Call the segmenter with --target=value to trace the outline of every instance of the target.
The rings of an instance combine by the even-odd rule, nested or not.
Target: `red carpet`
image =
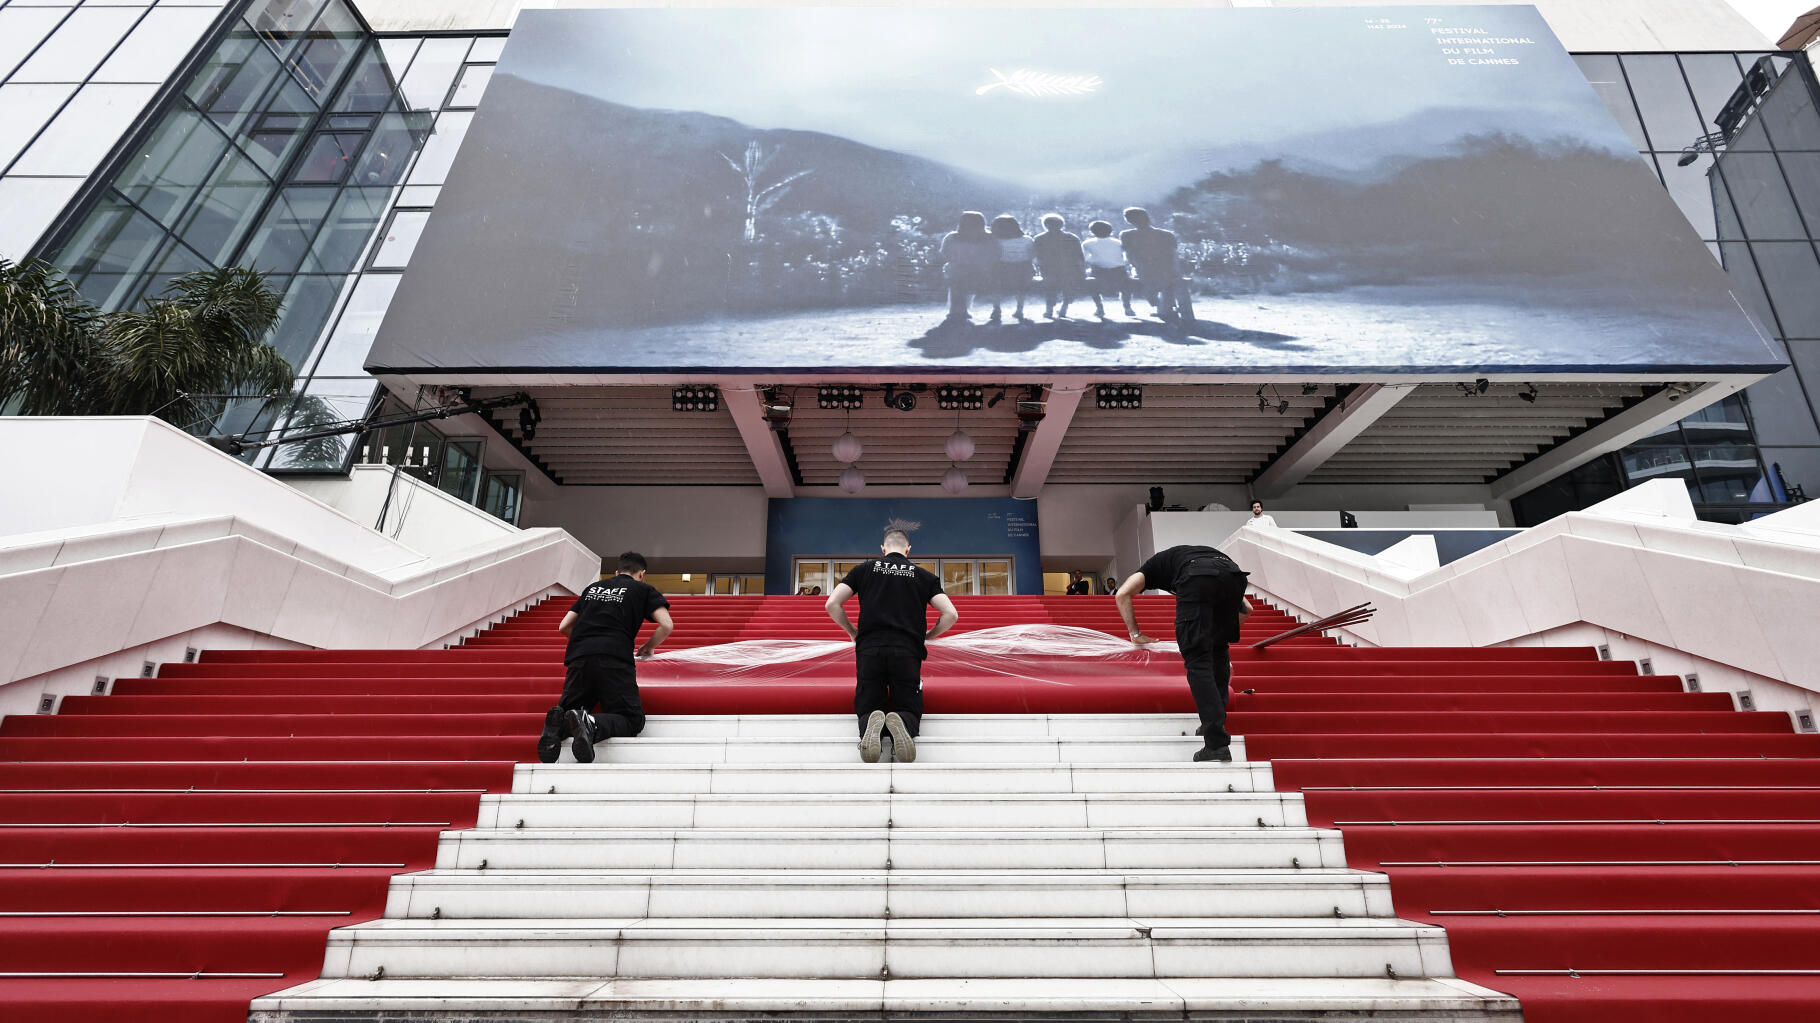
[[[1792,734],[1786,715],[1734,713],[1727,695],[1683,693],[1677,678],[1646,677],[1580,649],[1350,649],[1310,636],[1263,652],[1234,649],[1236,689],[1230,729],[1246,736],[1251,759],[1273,759],[1279,788],[1305,791],[1311,821],[1342,828],[1354,866],[1389,872],[1400,915],[1447,926],[1461,976],[1520,996],[1529,1023],[1679,1023],[1729,1014],[1763,1021],[1816,1019],[1820,940],[1820,737]],[[65,698],[57,716],[13,716],[0,725],[0,956],[5,972],[62,975],[0,979],[0,1020],[241,1022],[252,997],[315,977],[327,929],[380,915],[391,874],[430,866],[440,831],[472,825],[480,791],[509,788],[512,763],[530,760],[542,713],[561,687],[560,603],[550,603],[451,651],[207,651],[198,664],[167,664],[156,679],[120,679],[110,696]],[[952,713],[1112,713],[1192,710],[1178,671],[1119,667],[1083,674],[1078,664],[1031,656],[1020,679],[962,668],[932,669],[926,683],[931,711]],[[640,668],[649,713],[849,713],[852,664],[837,658],[776,682],[702,686],[698,668],[660,661]],[[677,598],[674,649],[754,639],[841,639],[815,598]],[[963,629],[1046,622],[1124,633],[1109,598],[959,598]],[[1170,600],[1140,598],[1140,623],[1152,636],[1170,637]],[[1248,642],[1292,626],[1287,616],[1262,608],[1245,628]],[[1044,672],[1070,672],[1071,686],[1045,683]]]

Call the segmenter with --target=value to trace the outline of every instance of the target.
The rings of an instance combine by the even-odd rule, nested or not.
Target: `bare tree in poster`
[[[788,191],[792,184],[814,172],[806,169],[792,173],[768,185],[762,184],[761,180],[780,151],[782,146],[767,153],[756,139],[748,143],[741,161],[737,161],[723,153],[719,154],[742,180],[746,189],[744,229],[743,236],[747,243],[757,242],[757,217],[772,208]]]

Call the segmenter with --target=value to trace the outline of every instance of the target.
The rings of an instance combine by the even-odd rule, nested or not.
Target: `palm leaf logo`
[[[1045,98],[1086,95],[1097,91],[1104,81],[1096,74],[1063,74],[1043,72],[1026,68],[1016,70],[1008,75],[996,68],[988,68],[996,80],[976,88],[976,95],[985,95],[997,89],[1032,98]]]

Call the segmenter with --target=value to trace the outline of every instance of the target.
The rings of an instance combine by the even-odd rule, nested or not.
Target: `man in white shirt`
[[[1272,517],[1264,513],[1263,506],[1260,501],[1255,500],[1250,504],[1251,516],[1244,524],[1249,527],[1276,527],[1276,523]]]

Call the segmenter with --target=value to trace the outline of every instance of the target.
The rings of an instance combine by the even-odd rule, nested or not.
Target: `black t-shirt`
[[[653,587],[622,573],[610,579],[595,582],[587,587],[569,609],[578,616],[572,628],[565,654],[565,664],[590,656],[608,656],[631,662],[634,658],[634,641],[643,621],[654,619],[655,610],[669,607],[668,601]]]
[[[1147,588],[1163,589],[1177,594],[1176,618],[1180,635],[1183,622],[1206,620],[1212,638],[1219,642],[1237,641],[1239,637],[1238,615],[1244,595],[1248,575],[1230,558],[1215,548],[1197,545],[1180,545],[1156,553],[1140,567]]]
[[[934,596],[942,592],[941,580],[934,573],[914,565],[903,554],[894,553],[859,563],[842,581],[859,597],[858,646],[894,646],[914,649],[921,657],[926,651],[924,640],[928,627],[925,609]]]
[[[1068,586],[1064,595],[1091,595],[1091,583],[1084,579],[1080,580],[1072,581]]]

